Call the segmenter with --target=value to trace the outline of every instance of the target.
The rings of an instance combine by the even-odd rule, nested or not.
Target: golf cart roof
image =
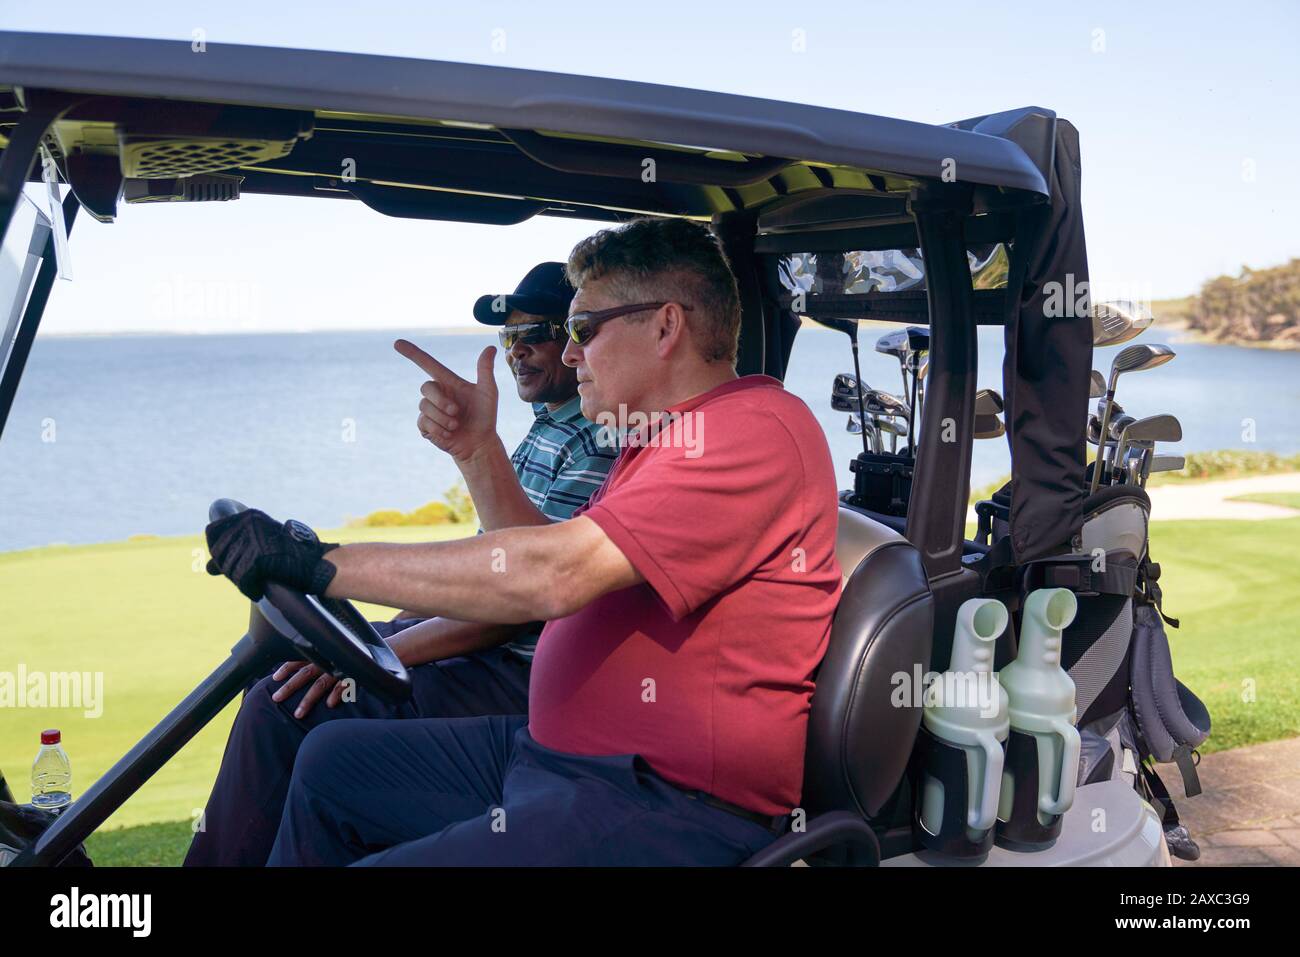
[[[798,104],[642,83],[488,66],[358,54],[218,44],[197,52],[185,41],[0,32],[0,111],[0,135],[28,109],[57,92],[59,118],[46,144],[85,208],[99,219],[112,219],[121,176],[129,203],[159,197],[138,181],[225,171],[243,176],[242,191],[358,199],[390,215],[500,223],[519,222],[536,214],[614,220],[641,213],[711,217],[735,210],[761,209],[770,222],[758,232],[909,219],[903,202],[920,182],[955,176],[975,189],[975,212],[1047,199],[1055,114],[1032,107],[940,126]]]

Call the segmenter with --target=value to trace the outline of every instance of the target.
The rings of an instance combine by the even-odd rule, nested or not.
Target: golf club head
[[[898,417],[886,416],[877,418],[874,421],[881,432],[899,437],[906,437],[908,434],[907,422],[905,417]]]
[[[1182,440],[1183,434],[1181,425],[1177,417],[1169,414],[1159,414],[1130,422],[1123,431],[1123,440],[1126,444],[1142,442],[1177,442]]]
[[[1096,445],[1100,444],[1100,421],[1098,415],[1094,414],[1090,414],[1088,418],[1086,436],[1089,444]]]
[[[864,431],[861,418],[856,412],[850,412],[846,426],[846,431],[855,435],[860,435]]]
[[[1121,344],[1135,338],[1152,324],[1153,316],[1140,304],[1127,301],[1094,303],[1091,309],[1094,346],[1105,346]]]
[[[997,438],[1005,435],[1005,427],[1000,417],[996,414],[977,414],[974,421],[974,438],[979,440]]]
[[[1107,390],[1107,385],[1105,377],[1102,373],[1096,370],[1092,370],[1090,378],[1090,387],[1089,398],[1096,398],[1104,397]]]
[[[1157,454],[1150,457],[1147,469],[1148,473],[1171,471],[1182,471],[1186,464],[1185,457],[1181,455],[1163,454]]]
[[[1104,415],[1106,406],[1106,401],[1103,395],[1096,404],[1095,414],[1099,419]],[[1125,411],[1122,405],[1114,401],[1111,405],[1111,413],[1112,417],[1125,415]]]
[[[1112,363],[1112,383],[1119,374],[1137,371],[1143,371],[1163,365],[1175,358],[1176,354],[1167,344],[1139,344],[1127,347],[1118,353]]]
[[[831,400],[831,404],[834,411],[845,412],[857,414],[859,411],[858,397],[833,394]]]
[[[981,389],[976,393],[974,406],[976,415],[997,415],[1005,409],[1002,397],[996,390],[988,389]]]
[[[908,355],[915,352],[928,350],[930,346],[930,340],[929,331],[921,327],[909,326],[902,329],[893,331],[880,336],[875,345],[875,350],[879,353],[893,356],[902,360]]]
[[[833,381],[832,391],[833,395],[856,397],[861,387],[861,383],[853,373],[841,373],[836,375]]]
[[[1124,429],[1138,420],[1132,416],[1124,414],[1120,414],[1112,419],[1108,427],[1108,436],[1109,440],[1116,441],[1120,440],[1123,435]]]
[[[872,389],[863,394],[867,410],[870,414],[885,416],[899,416],[908,417],[910,413],[910,408],[907,402],[883,390]]]

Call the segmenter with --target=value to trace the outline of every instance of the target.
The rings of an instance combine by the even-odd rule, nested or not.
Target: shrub
[[[477,524],[477,516],[473,501],[461,479],[445,493],[445,501],[432,501],[408,513],[393,509],[386,509],[373,512],[358,521],[353,521],[348,524],[365,527],[420,526],[456,523]]]
[[[411,512],[408,517],[411,520],[407,524],[426,525],[434,525],[450,523],[455,520],[452,508],[444,502],[433,501]]]
[[[1150,484],[1194,480],[1218,479],[1244,477],[1252,475],[1295,471],[1300,470],[1300,455],[1284,456],[1268,452],[1229,449],[1191,453],[1187,455],[1185,468],[1179,473],[1160,473],[1152,477]]]
[[[388,509],[374,512],[365,517],[360,524],[372,527],[389,527],[407,524],[405,514],[398,510]]]
[[[462,480],[459,480],[444,494],[454,520],[459,523],[477,523],[477,513],[472,499]]]

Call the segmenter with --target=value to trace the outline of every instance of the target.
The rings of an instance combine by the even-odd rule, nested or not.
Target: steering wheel
[[[305,658],[337,677],[352,677],[360,686],[391,704],[398,704],[411,698],[410,674],[384,640],[349,601],[310,595],[272,581],[266,583],[264,597],[254,603],[254,615],[259,614]],[[217,499],[209,508],[209,521],[215,521],[246,510],[246,506],[232,499]],[[295,534],[315,538],[315,533],[304,524],[295,522]]]

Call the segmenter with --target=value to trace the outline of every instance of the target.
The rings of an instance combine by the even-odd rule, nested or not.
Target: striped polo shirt
[[[520,482],[530,500],[544,515],[555,521],[567,520],[603,483],[617,456],[618,448],[605,435],[604,429],[582,417],[579,397],[575,396],[554,411],[548,411],[545,404],[533,403],[535,419],[527,435],[513,453],[511,461]],[[509,649],[531,660],[539,632],[535,631],[507,643]]]

